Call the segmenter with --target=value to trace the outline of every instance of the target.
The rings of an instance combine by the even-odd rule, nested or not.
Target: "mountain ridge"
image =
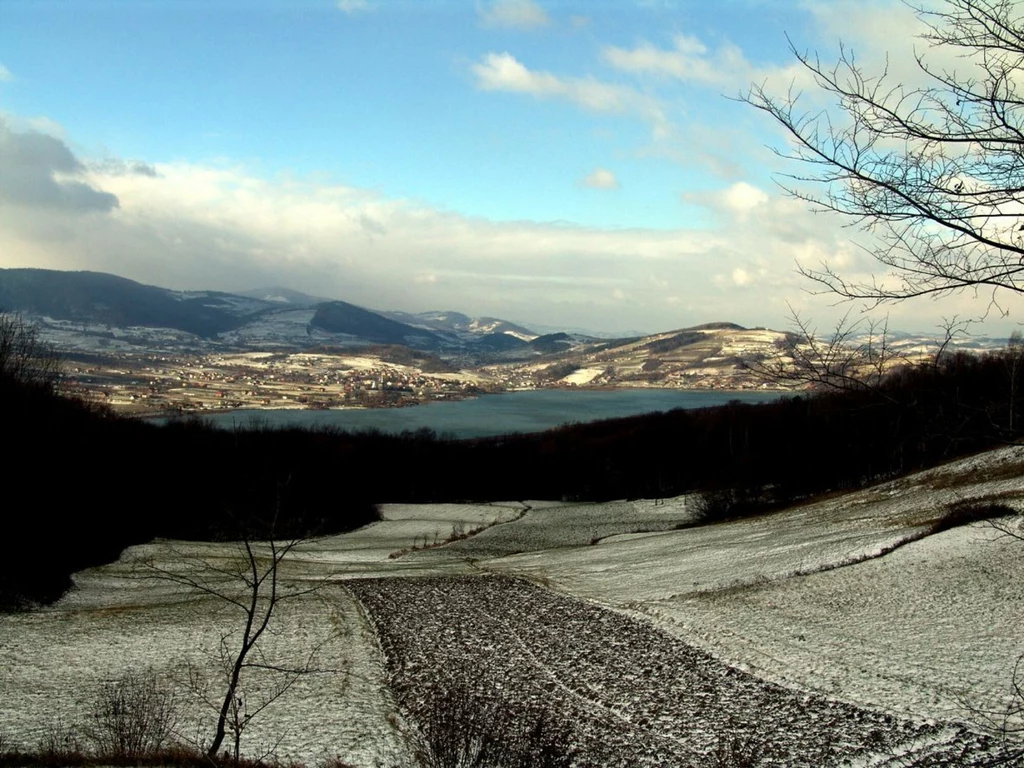
[[[463,346],[482,339],[486,349],[492,333],[508,333],[512,337],[528,340],[538,336],[525,327],[497,318],[474,318],[452,311],[438,311],[420,314],[372,310],[339,300],[323,299],[279,286],[236,293],[208,290],[180,291],[147,284],[108,273],[88,271],[66,271],[30,268],[0,268],[0,308],[64,322],[110,326],[170,329],[212,341],[258,322],[288,316],[288,322],[295,326],[302,310],[314,310],[301,331],[277,335],[296,344],[324,342],[314,332],[348,337],[349,344],[401,344],[432,351]],[[455,318],[456,322],[443,323],[442,318]]]

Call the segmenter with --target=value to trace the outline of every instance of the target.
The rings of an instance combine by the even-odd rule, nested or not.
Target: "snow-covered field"
[[[266,649],[271,659],[296,664],[317,647],[314,674],[303,676],[246,731],[243,749],[254,755],[275,744],[278,756],[316,763],[334,757],[358,766],[414,765],[408,742],[418,701],[442,673],[457,669],[512,704],[548,698],[581,723],[579,740],[586,764],[686,764],[720,745],[722,729],[783,733],[789,755],[809,755],[807,744],[828,744],[864,765],[881,765],[888,755],[939,743],[978,750],[971,733],[985,725],[978,711],[1006,705],[1014,662],[1024,651],[1024,543],[981,522],[921,538],[949,504],[967,499],[993,500],[1024,511],[1024,447],[1010,447],[876,487],[758,518],[710,526],[675,528],[691,520],[685,499],[580,505],[528,501],[488,505],[385,505],[382,521],[355,532],[302,544],[281,574],[290,585],[322,584],[318,591],[282,605]],[[102,684],[129,669],[148,669],[177,686],[183,738],[209,739],[211,719],[182,683],[189,664],[217,685],[219,639],[240,623],[222,601],[195,595],[165,580],[140,578],[139,558],[153,558],[171,568],[184,562],[227,565],[238,552],[232,545],[159,542],[127,551],[118,563],[76,574],[76,588],[52,609],[0,617],[0,736],[10,745],[32,748],[54,725],[81,727]]]

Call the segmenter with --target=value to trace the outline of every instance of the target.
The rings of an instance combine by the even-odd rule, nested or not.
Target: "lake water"
[[[270,426],[329,426],[352,431],[374,429],[389,433],[428,428],[440,434],[449,434],[459,438],[475,438],[521,432],[538,432],[572,422],[587,422],[679,408],[690,409],[720,405],[733,400],[749,403],[767,402],[781,397],[781,393],[746,391],[740,392],[646,389],[623,389],[619,390],[534,390],[482,396],[459,401],[437,402],[402,408],[319,410],[245,410],[203,416],[211,423],[227,428],[248,426],[255,419]]]

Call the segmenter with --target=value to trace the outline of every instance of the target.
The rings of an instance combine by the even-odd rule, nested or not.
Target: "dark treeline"
[[[159,537],[210,540],[266,537],[271,532],[282,538],[347,531],[379,518],[370,498],[346,492],[345,472],[335,463],[336,452],[321,444],[324,436],[218,432],[193,421],[164,428],[115,415],[106,409],[54,394],[51,387],[0,377],[0,404],[5,442],[4,477],[9,490],[3,513],[3,546],[0,555],[0,606],[20,604],[22,598],[45,601],[57,598],[70,586],[69,574],[82,568],[114,560],[126,546]]]
[[[8,500],[4,516],[7,535],[0,572],[1,592],[48,600],[62,593],[73,570],[114,559],[125,546],[155,538],[232,538],[265,535],[270,519],[279,537],[347,531],[376,519],[374,503],[526,499],[600,500],[668,496],[695,490],[730,490],[766,509],[825,491],[853,488],[1019,437],[1022,411],[1017,371],[1009,352],[982,356],[952,355],[937,366],[903,368],[872,389],[803,395],[765,404],[733,404],[570,426],[544,433],[462,441],[440,438],[426,430],[398,435],[256,428],[223,431],[194,420],[157,426],[129,419],[14,381],[0,381],[7,457]]]

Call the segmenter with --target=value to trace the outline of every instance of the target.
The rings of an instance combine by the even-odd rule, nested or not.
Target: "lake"
[[[401,408],[317,410],[246,410],[204,415],[206,421],[225,428],[244,427],[256,420],[269,426],[333,427],[352,431],[374,429],[389,433],[426,428],[459,438],[476,438],[520,432],[536,432],[575,422],[587,422],[679,408],[691,409],[719,405],[735,400],[747,403],[769,402],[785,395],[781,392],[643,389],[595,390],[569,390],[553,389],[521,391],[481,396],[465,400],[436,402]]]

